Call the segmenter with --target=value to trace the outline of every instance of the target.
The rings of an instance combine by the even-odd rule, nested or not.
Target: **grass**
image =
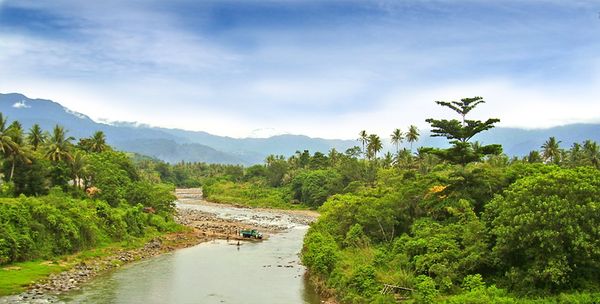
[[[19,293],[26,289],[27,286],[34,282],[45,278],[54,273],[58,273],[69,268],[68,266],[54,261],[37,260],[35,261],[21,262],[3,266],[0,270],[0,296],[2,296]]]

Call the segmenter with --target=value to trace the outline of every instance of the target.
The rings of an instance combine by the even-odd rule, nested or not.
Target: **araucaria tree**
[[[484,121],[466,119],[467,114],[478,105],[485,102],[482,97],[474,97],[472,98],[464,98],[459,101],[453,101],[449,102],[441,101],[435,101],[439,105],[450,108],[456,112],[461,116],[461,120],[453,119],[451,120],[430,118],[425,121],[432,125],[432,137],[446,137],[453,146],[447,149],[429,149],[429,152],[436,155],[441,158],[453,163],[464,165],[470,162],[480,161],[483,156],[488,155],[499,155],[502,151],[502,147],[496,144],[488,145],[473,145],[469,143],[469,140],[479,133],[493,128],[495,123],[501,121],[495,118],[491,118]]]

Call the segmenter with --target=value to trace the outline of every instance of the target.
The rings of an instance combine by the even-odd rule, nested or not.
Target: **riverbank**
[[[183,190],[178,188],[177,194],[178,200],[177,213],[175,217],[176,222],[186,227],[182,232],[168,234],[154,237],[131,248],[125,248],[118,246],[87,251],[55,261],[40,261],[40,263],[59,265],[65,270],[59,273],[51,274],[47,277],[27,286],[27,290],[17,295],[0,298],[0,303],[61,303],[57,295],[79,288],[84,283],[102,273],[118,268],[124,264],[145,259],[178,249],[193,246],[210,240],[219,239],[248,241],[239,237],[239,229],[257,229],[267,234],[276,233],[289,228],[293,225],[307,225],[316,219],[317,212],[278,210],[269,209],[256,212],[250,212],[241,208],[234,208],[224,205],[210,203],[202,200],[200,189]],[[17,275],[20,270],[12,265],[8,265],[1,269],[3,275]],[[228,210],[227,215],[217,213],[226,206]]]

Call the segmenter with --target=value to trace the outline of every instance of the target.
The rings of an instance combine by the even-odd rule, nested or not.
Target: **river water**
[[[79,290],[62,295],[61,300],[70,303],[246,303],[306,303],[313,304],[320,303],[320,299],[305,277],[305,269],[299,262],[299,253],[301,249],[303,237],[309,227],[287,220],[287,215],[229,207],[190,205],[179,203],[179,208],[192,208],[214,213],[223,218],[244,218],[265,223],[273,221],[288,229],[283,232],[272,234],[267,240],[260,242],[243,242],[239,247],[235,241],[216,240],[142,261],[126,265],[115,271],[102,275],[87,283]]]

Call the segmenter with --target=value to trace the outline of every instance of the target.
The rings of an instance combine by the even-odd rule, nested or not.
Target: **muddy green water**
[[[64,295],[60,298],[67,303],[263,303],[319,303],[319,298],[304,276],[305,268],[299,264],[298,254],[302,244],[302,240],[307,228],[302,225],[282,233],[272,235],[268,240],[256,243],[246,242],[239,247],[234,243],[221,240],[213,241],[143,261],[127,265],[118,270],[96,278],[77,291]]]

